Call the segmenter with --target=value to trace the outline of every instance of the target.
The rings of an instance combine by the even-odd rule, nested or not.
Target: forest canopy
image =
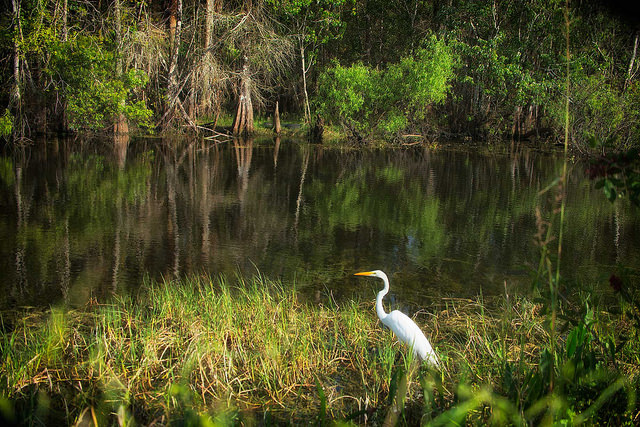
[[[214,128],[222,115],[234,118],[233,133],[253,133],[255,116],[270,117],[277,103],[283,114],[310,127],[319,121],[343,130],[352,140],[367,141],[376,138],[394,140],[408,134],[482,140],[509,138],[553,140],[562,134],[567,65],[564,14],[569,13],[570,141],[576,148],[630,148],[640,141],[640,89],[637,60],[640,26],[632,13],[597,2],[566,2],[497,0],[493,2],[396,0],[303,0],[267,1],[182,0],[150,1],[3,0],[0,31],[2,101],[0,136],[17,142],[50,132],[146,133]]]

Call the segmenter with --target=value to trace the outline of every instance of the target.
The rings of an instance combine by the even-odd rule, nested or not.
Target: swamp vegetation
[[[2,295],[0,380],[3,418],[21,424],[93,422],[97,424],[226,424],[332,422],[383,424],[387,419],[409,425],[420,423],[516,424],[595,423],[635,424],[638,416],[639,340],[637,208],[626,198],[611,204],[583,173],[588,163],[576,161],[568,170],[562,277],[556,282],[558,199],[555,185],[545,190],[565,164],[557,155],[536,152],[494,153],[454,149],[348,150],[285,141],[279,149],[271,141],[217,146],[194,144],[168,150],[161,141],[130,145],[124,158],[107,143],[79,147],[72,141],[43,151],[30,148],[2,158]],[[423,328],[443,362],[442,371],[417,368],[389,331],[379,326],[373,303],[378,284],[355,284],[348,276],[366,266],[393,271],[386,308],[406,311]]]
[[[636,425],[640,422],[640,317],[638,225],[640,142],[639,22],[631,9],[590,2],[306,0],[286,1],[140,1],[4,0],[0,26],[1,136],[7,142],[0,160],[0,263],[3,275],[0,320],[0,421],[18,424],[217,425],[252,424],[512,424],[516,425],[595,424]],[[411,312],[439,353],[442,370],[420,366],[375,319],[371,292],[353,290],[345,276],[366,267],[396,271],[388,304]],[[268,117],[301,124],[297,136],[327,142],[326,134],[340,134],[339,149],[279,138],[254,147],[253,134],[269,132]],[[523,139],[542,150],[563,140],[563,154],[532,155],[517,142]],[[129,135],[161,136],[131,157]],[[510,146],[463,146],[459,142],[506,140]],[[283,143],[296,151],[289,165],[278,156]],[[108,143],[88,144],[88,135],[109,136]],[[594,155],[589,165],[569,155]],[[51,139],[53,132],[76,139]]]
[[[482,423],[549,424],[561,421],[630,424],[637,422],[638,328],[640,319],[630,306],[616,315],[585,302],[583,306],[565,306],[563,313],[577,322],[567,322],[554,354],[540,350],[550,339],[541,305],[520,297],[509,295],[492,299],[448,299],[414,317],[428,332],[441,358],[442,370],[416,369],[391,335],[377,326],[371,301],[351,301],[340,305],[324,294],[321,304],[312,305],[299,301],[294,286],[256,276],[251,279],[197,278],[161,283],[146,283],[137,298],[119,297],[107,304],[92,302],[80,311],[23,312],[17,317],[3,314],[2,358],[3,378],[3,416],[8,420],[18,415],[25,424],[94,420],[99,424],[215,423],[228,424],[328,422],[382,423],[394,405],[402,375],[411,372],[401,406],[400,420],[410,424]]]
[[[131,0],[101,1],[51,0],[43,1],[3,0],[0,31],[0,102],[5,110],[0,115],[0,135],[11,141],[27,143],[38,135],[53,132],[81,134],[198,133],[215,139],[221,133],[249,134],[259,130],[257,118],[276,116],[276,104],[284,121],[300,121],[316,142],[333,129],[352,142],[423,140],[429,142],[445,139],[482,141],[508,139],[559,142],[564,128],[566,70],[571,77],[569,135],[571,148],[579,151],[629,149],[640,141],[640,86],[638,75],[639,14],[625,2],[499,1],[480,3],[471,1],[369,0],[293,0],[275,1],[173,0],[162,2]],[[220,118],[230,115],[234,121],[222,127]],[[565,29],[564,12],[570,25]],[[571,56],[565,53],[568,40]]]

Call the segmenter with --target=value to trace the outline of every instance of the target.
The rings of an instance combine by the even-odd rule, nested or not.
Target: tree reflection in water
[[[371,290],[357,286],[349,274],[374,265],[389,272],[401,301],[422,306],[441,295],[464,296],[504,292],[504,286],[529,288],[528,268],[538,261],[538,249],[533,244],[536,207],[544,203],[537,194],[557,176],[561,160],[553,155],[513,147],[509,153],[484,153],[469,149],[352,150],[331,149],[280,137],[267,141],[237,140],[214,144],[207,140],[111,142],[56,141],[0,156],[0,266],[5,274],[0,305],[5,308],[21,305],[44,305],[63,300],[72,305],[82,305],[90,298],[135,292],[147,276],[158,279],[195,274],[254,274],[257,268],[270,278],[295,279],[301,294],[311,297],[330,288],[335,298],[350,298],[357,292],[369,298]],[[590,184],[577,164],[569,178],[563,269],[569,280],[593,282],[608,264],[640,265],[640,220],[624,202],[611,205]]]

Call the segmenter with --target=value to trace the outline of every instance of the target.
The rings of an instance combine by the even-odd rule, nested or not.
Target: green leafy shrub
[[[318,111],[324,116],[347,127],[354,135],[366,132],[371,123],[372,106],[375,96],[374,86],[377,79],[377,72],[362,64],[358,63],[348,67],[344,67],[339,64],[326,70],[319,78],[319,88],[316,102]]]
[[[426,43],[425,47],[382,70],[378,70],[359,63],[346,67],[338,64],[325,70],[318,79],[318,92],[315,102],[317,111],[331,122],[338,123],[345,127],[354,139],[359,140],[367,139],[376,132],[388,137],[392,137],[410,128],[422,125],[427,118],[430,107],[444,101],[450,89],[450,82],[453,77],[456,59],[448,44],[432,36]]]
[[[626,149],[637,144],[640,137],[640,111],[637,107],[640,103],[640,84],[633,82],[624,89],[618,84],[611,81],[601,74],[596,74],[587,76],[576,76],[572,82],[571,95],[571,130],[574,143],[585,149],[590,147],[602,151],[609,149]],[[563,99],[558,97],[549,98],[548,111],[558,129],[563,123]]]
[[[138,99],[136,92],[147,83],[148,78],[143,71],[134,69],[129,70],[118,77],[114,71],[116,60],[116,54],[105,47],[101,40],[94,37],[80,36],[67,42],[53,42],[51,48],[51,60],[47,70],[58,89],[65,97],[70,126],[74,129],[99,130],[113,123],[118,114],[123,114],[133,124],[139,126],[147,126],[152,113],[146,106],[144,102]]]
[[[13,131],[13,117],[8,109],[6,109],[4,114],[0,118],[0,138],[8,139],[11,135]]]

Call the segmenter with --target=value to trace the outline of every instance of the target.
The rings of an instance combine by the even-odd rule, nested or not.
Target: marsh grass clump
[[[441,358],[442,371],[417,366],[407,350],[399,345],[390,331],[381,329],[371,301],[337,303],[331,298],[312,304],[300,301],[294,288],[258,275],[250,279],[196,278],[147,284],[136,297],[116,297],[109,303],[87,305],[82,311],[56,308],[41,313],[34,310],[2,315],[0,389],[2,417],[25,424],[63,422],[69,424],[84,420],[101,423],[152,423],[221,424],[325,421],[425,423],[514,423],[599,420],[604,422],[632,420],[639,413],[634,394],[638,384],[638,342],[620,340],[633,331],[634,323],[588,306],[566,318],[583,319],[576,323],[567,322],[558,337],[558,358],[552,366],[545,345],[550,341],[540,305],[525,298],[444,299],[434,313],[418,312],[414,319],[428,334]],[[556,367],[554,390],[549,388],[550,367]]]
[[[148,284],[145,291],[136,298],[119,297],[107,304],[92,305],[81,311],[53,309],[45,313],[22,313],[11,326],[5,326],[2,338],[2,394],[17,405],[38,407],[50,417],[73,422],[85,407],[93,407],[94,416],[108,418],[119,413],[128,413],[145,423],[157,419],[187,419],[195,413],[239,411],[283,413],[303,417],[310,411],[315,414],[318,401],[316,381],[322,385],[330,410],[339,413],[378,405],[388,389],[393,340],[379,332],[375,319],[363,305],[351,302],[340,306],[332,302],[314,307],[299,302],[294,289],[259,276],[249,280],[239,278],[232,285],[225,279],[192,278],[188,280]],[[47,403],[39,400],[41,395],[47,395]]]
[[[446,354],[443,395],[446,403],[433,413],[435,425],[451,422],[477,424],[498,423],[550,425],[556,423],[580,424],[585,422],[631,424],[640,416],[640,407],[636,395],[640,382],[639,343],[627,337],[638,335],[627,312],[617,314],[594,307],[587,300],[580,303],[565,303],[558,316],[558,329],[554,355],[549,349],[550,333],[542,302],[525,297],[510,297],[446,300],[431,322],[439,334],[434,339],[442,353]]]

